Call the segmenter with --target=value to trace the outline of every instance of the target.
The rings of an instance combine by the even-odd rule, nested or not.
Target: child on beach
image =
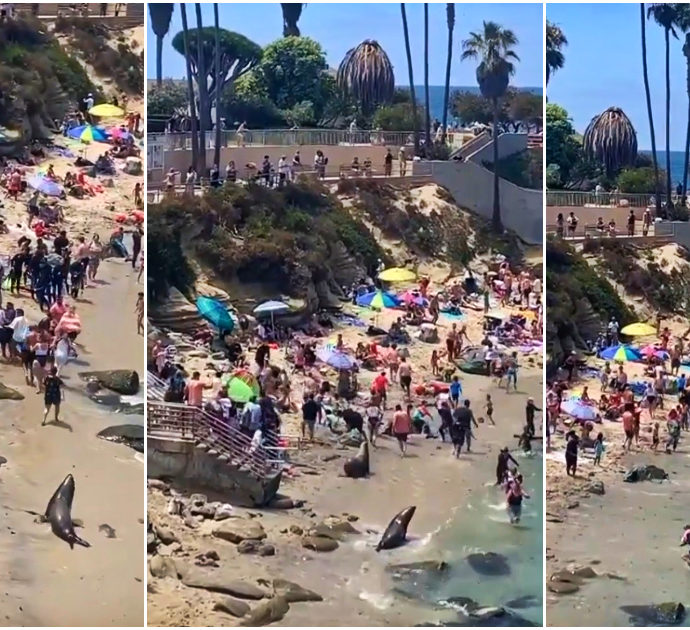
[[[603,433],[600,432],[597,436],[594,445],[594,465],[601,465],[601,458],[605,450],[604,439]]]
[[[437,377],[441,374],[440,370],[439,363],[440,358],[437,350],[433,350],[431,356],[430,361],[430,365],[432,372],[433,376]]]
[[[660,428],[659,422],[655,422],[653,429],[652,438],[652,443],[651,447],[654,452],[656,452],[660,443],[660,438],[659,434]]]
[[[135,307],[135,312],[137,316],[137,333],[143,335],[144,335],[144,327],[143,323],[144,313],[144,292],[139,292]]]
[[[488,419],[491,423],[491,424],[495,426],[495,422],[493,419],[493,403],[490,394],[486,394],[486,414]]]

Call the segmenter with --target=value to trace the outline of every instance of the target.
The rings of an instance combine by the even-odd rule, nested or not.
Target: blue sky
[[[299,24],[302,35],[312,37],[323,46],[329,65],[336,67],[347,51],[365,39],[376,39],[386,50],[393,65],[397,84],[407,84],[407,66],[399,4],[335,4],[313,2],[304,8]],[[519,39],[518,53],[521,59],[512,84],[524,87],[541,87],[543,79],[543,8],[541,4],[457,4],[454,37],[454,57],[451,76],[451,85],[476,85],[474,63],[459,61],[461,41],[467,38],[469,32],[481,28],[482,20],[493,20],[514,31]],[[221,27],[241,33],[262,46],[282,37],[282,15],[279,3],[221,3],[219,9]],[[447,36],[445,3],[429,4],[430,85],[443,85],[445,78]],[[407,8],[416,84],[423,83],[423,4],[408,4]],[[171,39],[181,28],[179,7],[176,3],[170,30],[163,47],[163,77],[179,78],[184,75],[183,58],[172,48]],[[147,76],[155,79],[155,37],[149,26],[147,32]],[[203,25],[213,25],[213,4],[202,4]],[[187,4],[187,12],[190,27],[196,24],[193,4]]]
[[[568,110],[578,131],[582,133],[592,117],[611,106],[618,106],[629,116],[637,132],[639,149],[649,150],[651,146],[642,71],[640,9],[637,3],[625,4],[547,4],[547,19],[562,28],[569,42],[565,50],[565,66],[552,76],[547,91],[549,102],[560,104]],[[663,30],[652,21],[647,20],[647,35],[648,68],[657,146],[657,150],[663,150],[665,139],[665,51]],[[670,71],[671,81],[671,123],[670,150],[684,150],[688,105],[686,87],[686,63],[682,51],[684,35],[680,32],[678,41],[671,37]]]

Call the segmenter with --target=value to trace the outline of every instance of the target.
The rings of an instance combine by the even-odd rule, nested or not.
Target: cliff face
[[[197,198],[168,200],[148,207],[149,240],[153,241],[148,250],[149,285],[154,314],[166,305],[165,288],[172,285],[191,299],[199,292],[198,283],[202,280],[227,292],[234,307],[241,312],[249,312],[259,300],[280,298],[290,302],[299,315],[310,314],[321,308],[339,308],[344,297],[343,288],[373,273],[380,259],[387,265],[410,265],[440,281],[475,261],[478,255],[497,245],[490,237],[486,223],[454,205],[446,191],[434,184],[412,187],[399,187],[373,180],[345,181],[328,188],[312,180],[303,180],[278,191],[255,185],[228,185]],[[507,238],[497,244],[515,246],[515,239]],[[180,295],[177,291],[173,300],[179,304]]]

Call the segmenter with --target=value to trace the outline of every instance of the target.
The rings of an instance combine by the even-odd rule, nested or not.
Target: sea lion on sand
[[[346,461],[344,465],[344,471],[346,476],[352,478],[360,478],[368,476],[370,471],[369,464],[369,454],[368,441],[363,441],[359,448],[358,454],[353,458]]]
[[[416,510],[416,506],[410,506],[399,512],[389,524],[384,533],[376,548],[377,552],[383,549],[392,549],[401,546],[406,541],[407,528]]]
[[[52,531],[55,535],[68,543],[73,550],[74,543],[90,548],[90,544],[76,535],[71,515],[71,509],[74,496],[75,484],[73,476],[69,473],[57,489],[51,498],[46,509],[45,518],[50,522]]]

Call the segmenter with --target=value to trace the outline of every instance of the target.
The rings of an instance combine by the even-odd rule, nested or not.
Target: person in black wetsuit
[[[140,254],[141,250],[143,231],[141,227],[137,227],[132,233],[133,248],[132,259],[131,258],[132,269],[136,269],[136,263]]]
[[[24,265],[29,262],[29,254],[27,249],[23,248],[18,253],[13,256],[10,261],[10,285],[9,289],[11,293],[18,293],[20,290]]]
[[[541,411],[541,409],[537,407],[534,402],[534,398],[529,397],[527,401],[526,408],[526,422],[532,438],[535,434],[535,424],[534,426],[535,411]]]
[[[447,401],[443,401],[438,409],[438,412],[441,419],[441,425],[439,428],[439,433],[443,442],[445,442],[445,436],[447,431],[449,439],[451,439],[451,433],[453,422],[453,416],[449,405]]]
[[[569,476],[572,474],[573,478],[576,475],[579,441],[577,434],[573,431],[569,431],[566,435],[567,442],[565,454],[566,466],[566,471]]]
[[[516,468],[520,466],[518,463],[512,456],[509,451],[508,447],[505,447],[499,452],[498,457],[496,471],[496,485],[501,485],[505,480],[505,476],[509,469],[509,465],[512,461]]]

